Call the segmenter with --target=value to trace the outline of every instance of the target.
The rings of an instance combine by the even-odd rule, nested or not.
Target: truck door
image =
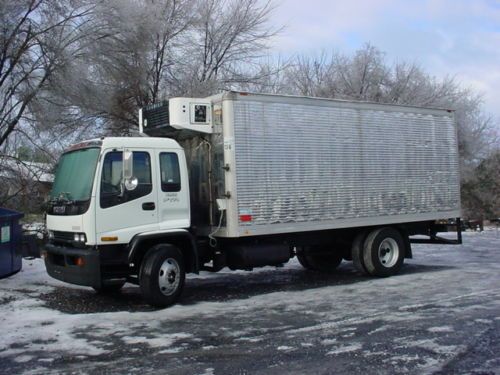
[[[160,229],[167,229],[188,228],[190,224],[189,180],[188,182],[187,171],[184,155],[177,150],[162,150],[156,152],[156,158],[159,168],[158,176],[159,180],[158,197],[158,213]]]
[[[153,161],[154,153],[147,150],[130,149],[133,153],[133,176],[137,178],[138,184],[134,190],[129,191],[122,189],[122,150],[110,149],[103,154],[100,172],[99,187],[97,194],[96,223],[97,242],[101,244],[101,237],[118,237],[117,243],[127,243],[135,234],[158,229],[157,208],[157,190],[155,180],[155,170]]]

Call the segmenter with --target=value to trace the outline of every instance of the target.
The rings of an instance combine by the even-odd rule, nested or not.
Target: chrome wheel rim
[[[397,243],[394,239],[390,238],[386,238],[380,243],[378,251],[378,255],[381,265],[388,268],[393,267],[397,263],[399,255],[399,247]]]
[[[162,294],[169,296],[175,293],[179,285],[181,276],[179,263],[175,259],[171,258],[167,258],[162,264],[159,271],[158,278],[159,287]]]

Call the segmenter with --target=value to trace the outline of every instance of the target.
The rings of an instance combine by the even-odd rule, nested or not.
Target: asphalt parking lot
[[[137,287],[128,284],[119,295],[108,297],[97,295],[90,289],[67,285],[46,276],[42,260],[24,261],[23,271],[7,279],[0,280],[0,373],[46,374],[51,373],[99,374],[103,373],[234,374],[331,374],[335,373],[366,374],[410,373],[415,374],[500,374],[500,232],[494,228],[481,232],[466,232],[462,246],[414,245],[414,259],[407,261],[400,274],[391,278],[375,279],[358,274],[350,262],[344,262],[335,273],[317,273],[305,270],[294,260],[282,268],[266,268],[250,272],[224,272],[189,277],[183,297],[177,306],[161,310],[153,309],[142,301]]]

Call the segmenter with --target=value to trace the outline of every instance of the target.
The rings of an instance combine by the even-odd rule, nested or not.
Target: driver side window
[[[137,188],[131,191],[127,191],[122,188],[122,151],[114,151],[106,154],[103,164],[101,177],[100,198],[100,204],[101,208],[106,208],[118,205],[141,197],[147,195],[152,192],[151,170],[151,166],[149,153],[145,152],[133,152],[133,174],[138,180],[138,184]]]

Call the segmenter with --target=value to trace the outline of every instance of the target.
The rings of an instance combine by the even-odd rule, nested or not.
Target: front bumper
[[[51,244],[45,244],[45,264],[48,274],[52,277],[59,280],[73,284],[98,288],[101,287],[101,272],[99,252],[95,248],[81,249],[73,248]]]

